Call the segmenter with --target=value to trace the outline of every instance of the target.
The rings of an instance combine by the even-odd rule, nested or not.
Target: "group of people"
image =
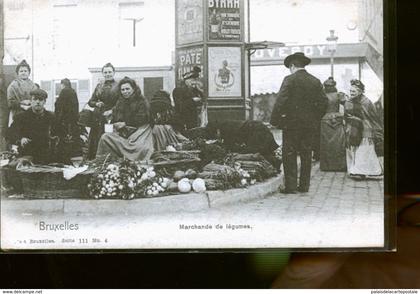
[[[262,153],[270,162],[275,163],[273,152],[279,147],[264,123],[249,121],[224,121],[208,123],[206,105],[199,67],[194,67],[192,71],[184,74],[182,83],[172,91],[173,103],[168,92],[162,90],[147,99],[133,78],[125,77],[119,81],[114,80],[115,68],[110,62],[102,67],[103,79],[96,87],[88,103],[91,109],[80,112],[78,98],[68,79],[61,80],[61,91],[55,103],[54,113],[44,110],[48,94],[29,79],[30,67],[24,60],[16,68],[17,78],[8,86],[9,126],[6,138],[9,144],[18,148],[19,154],[32,156],[34,162],[45,163],[57,162],[70,163],[72,157],[82,155],[82,137],[88,137],[86,158],[90,160],[103,155],[111,155],[136,160],[148,159],[153,152],[185,141],[193,132],[187,131],[202,128],[207,138],[223,137],[228,145],[246,145],[250,151]],[[320,161],[320,169],[324,171],[346,171],[354,178],[361,179],[383,175],[382,167],[378,157],[383,156],[383,130],[382,121],[371,101],[364,95],[365,85],[359,80],[351,80],[350,96],[337,92],[335,80],[331,77],[323,83],[304,69],[312,60],[300,52],[288,56],[283,63],[292,74],[284,78],[271,117],[271,124],[283,130],[282,157],[285,175],[284,193],[308,192],[310,183],[313,150]],[[297,159],[298,154],[301,162],[299,182]]]
[[[380,116],[372,102],[364,95],[365,85],[359,80],[351,80],[349,97],[343,93],[339,93],[336,88],[336,83],[332,77],[328,78],[323,84],[315,77],[306,71],[305,66],[311,63],[311,59],[300,52],[287,56],[283,64],[292,72],[283,81],[271,117],[271,124],[283,130],[283,162],[285,177],[285,185],[279,190],[284,193],[308,192],[310,185],[312,158],[313,151],[319,155],[320,169],[324,171],[346,171],[353,179],[379,178],[383,173],[383,168],[378,157],[383,157],[383,128]],[[298,182],[297,159],[299,154],[301,164]]]
[[[29,64],[24,60],[16,66],[17,77],[9,86],[7,90],[7,97],[9,110],[8,128],[6,134],[6,140],[11,148],[17,150],[21,156],[30,156],[35,162],[46,163],[53,161],[68,163],[71,157],[76,156],[80,150],[78,118],[79,106],[76,92],[72,89],[70,80],[66,79],[61,80],[61,89],[60,94],[55,103],[55,109],[54,113],[45,110],[45,105],[48,94],[28,78],[31,71]]]
[[[29,79],[31,69],[24,59],[16,68],[17,78],[9,85],[7,93],[9,112],[9,125],[6,136],[6,140],[12,149],[17,149],[20,156],[29,156],[33,162],[42,164],[57,163],[71,164],[71,157],[82,156],[82,138],[86,138],[88,147],[85,156],[89,161],[99,156],[111,154],[116,157],[123,157],[133,160],[141,160],[148,159],[154,151],[164,149],[169,145],[175,145],[187,139],[180,132],[200,126],[199,118],[206,119],[197,109],[204,105],[202,85],[199,79],[200,68],[196,67],[190,72],[185,74],[181,86],[174,89],[173,94],[175,102],[174,107],[168,92],[161,90],[148,99],[144,97],[141,90],[133,78],[125,77],[118,82],[114,79],[115,69],[111,63],[105,64],[102,68],[103,79],[96,87],[88,103],[90,109],[79,112],[79,102],[77,96],[68,79],[61,80],[61,90],[55,104],[54,112],[46,111],[45,104],[48,94]]]

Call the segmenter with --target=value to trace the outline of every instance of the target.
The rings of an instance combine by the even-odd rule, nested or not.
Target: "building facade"
[[[58,91],[57,83],[63,78],[69,78],[72,82],[79,95],[80,104],[84,104],[89,97],[96,83],[89,69],[102,67],[105,63],[110,62],[117,68],[143,68],[140,72],[144,72],[144,68],[156,67],[149,73],[151,79],[156,77],[156,72],[162,73],[163,85],[165,90],[171,90],[172,84],[166,81],[166,77],[172,74],[162,70],[162,66],[168,67],[172,65],[172,52],[174,48],[174,1],[158,0],[32,0],[3,0],[5,9],[5,54],[4,63],[10,65],[16,64],[23,59],[27,60],[32,69],[32,79],[38,83],[54,97]],[[53,98],[46,107],[50,108],[54,103]],[[139,83],[144,86],[144,78]]]
[[[79,95],[79,99],[82,107],[89,98],[99,76],[98,68],[109,61],[122,72],[117,72],[117,77],[129,74],[136,78],[142,88],[154,89],[162,84],[164,90],[171,91],[175,82],[173,70],[175,43],[175,1],[171,0],[3,0],[5,28],[4,64],[13,66],[25,58],[32,67],[32,79],[38,83],[54,97],[58,92],[57,84],[65,76],[72,81]],[[382,29],[382,0],[250,0],[250,33],[251,41],[271,40],[286,43],[286,48],[274,49],[256,53],[252,56],[253,66],[251,73],[251,93],[278,91],[284,76],[288,73],[282,64],[283,55],[294,48],[300,48],[309,55],[313,54],[314,63],[308,68],[322,80],[327,78],[329,74],[328,57],[323,55],[326,41],[330,29],[334,29],[338,37],[339,48],[348,44],[366,43],[374,50],[367,50],[365,59],[351,55],[336,58],[335,67],[340,88],[345,91],[349,77],[359,77],[365,80],[372,100],[375,100],[382,91],[383,44]],[[284,54],[270,58],[262,57],[258,54],[275,54],[275,49]],[[52,98],[47,104],[50,109],[54,103]]]

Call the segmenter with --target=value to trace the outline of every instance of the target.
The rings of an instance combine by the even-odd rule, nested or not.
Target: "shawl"
[[[20,102],[24,100],[30,100],[31,98],[30,93],[31,91],[36,89],[36,88],[34,84],[30,79],[24,80],[17,78],[10,84],[7,90],[7,93],[8,105],[11,110],[15,112],[20,110]]]

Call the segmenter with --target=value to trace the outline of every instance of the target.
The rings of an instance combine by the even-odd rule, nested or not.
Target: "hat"
[[[26,61],[25,59],[21,61],[16,67],[16,74],[18,74],[20,67],[27,67],[30,73],[31,71],[31,69],[29,65]]]
[[[336,83],[334,79],[332,78],[334,77],[329,77],[325,82],[324,80],[323,86],[326,87],[335,87],[336,85]]]
[[[194,66],[192,71],[188,72],[183,75],[183,79],[186,80],[193,78],[198,78],[201,71],[201,68],[197,66]]]
[[[361,81],[357,79],[354,79],[350,81],[351,86],[354,86],[358,88],[363,92],[364,92],[365,88],[365,86]]]
[[[305,56],[303,52],[297,52],[295,53],[290,55],[286,57],[284,61],[284,65],[288,68],[290,67],[290,63],[291,63],[294,61],[299,61],[301,62],[303,66],[305,66],[311,63],[311,59],[306,56]]]
[[[32,90],[30,93],[31,96],[35,96],[35,98],[39,98],[44,100],[47,99],[48,95],[44,90],[40,89],[34,89],[36,90]]]

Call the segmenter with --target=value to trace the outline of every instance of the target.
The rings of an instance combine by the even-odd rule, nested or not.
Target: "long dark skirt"
[[[321,131],[320,154],[320,169],[323,171],[346,171],[346,156],[345,135],[345,131],[343,123],[343,115],[339,113],[328,113],[321,119]]]

